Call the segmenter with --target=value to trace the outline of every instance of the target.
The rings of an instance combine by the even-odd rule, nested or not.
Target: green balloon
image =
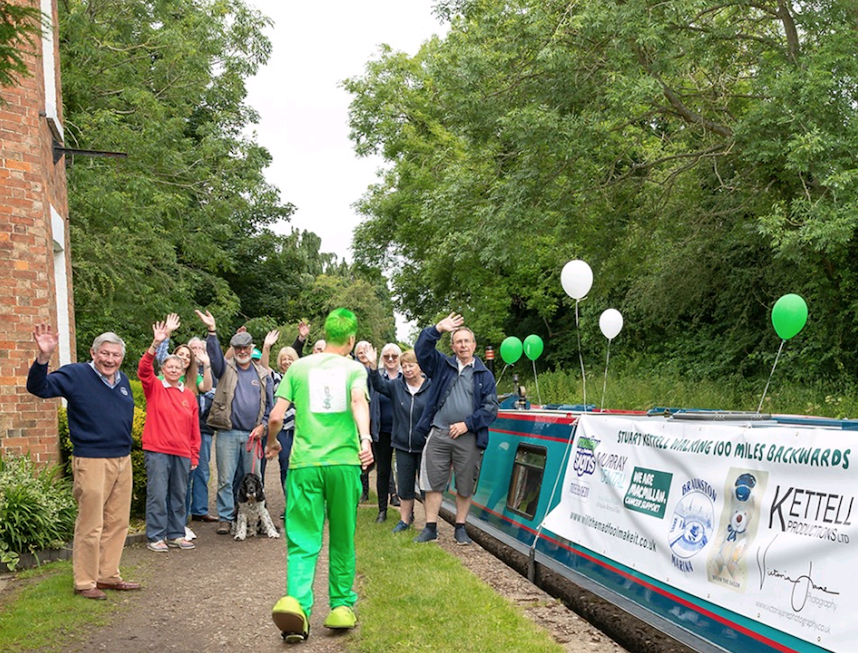
[[[511,335],[503,341],[500,348],[501,356],[505,363],[509,364],[513,364],[522,356],[522,343],[520,339]]]
[[[806,324],[808,316],[807,304],[803,298],[795,294],[787,294],[778,299],[772,311],[771,319],[776,332],[781,339],[787,340],[798,334]]]
[[[533,361],[537,360],[544,350],[544,344],[541,338],[538,335],[532,334],[525,338],[523,345],[525,354],[529,359]]]

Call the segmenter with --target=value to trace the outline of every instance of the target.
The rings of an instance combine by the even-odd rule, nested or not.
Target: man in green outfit
[[[325,516],[329,522],[329,592],[331,611],[323,625],[329,629],[349,629],[357,625],[353,607],[358,595],[352,590],[355,574],[354,537],[358,502],[361,491],[360,472],[372,463],[371,441],[366,369],[361,364],[348,357],[355,343],[357,320],[352,312],[342,308],[331,311],[325,323],[326,346],[322,353],[300,359],[291,365],[276,393],[276,404],[270,415],[266,456],[272,459],[281,448],[276,438],[286,411],[292,403],[296,406],[294,440],[287,479],[285,523],[288,557],[287,594],[273,607],[272,618],[288,642],[307,640],[313,600],[313,584],[317,559],[321,549]]]

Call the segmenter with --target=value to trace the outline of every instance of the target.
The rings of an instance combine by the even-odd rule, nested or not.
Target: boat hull
[[[532,578],[541,567],[562,576],[697,651],[798,652],[853,651],[858,632],[846,619],[829,618],[858,600],[841,579],[850,576],[851,541],[858,542],[848,508],[855,477],[842,459],[825,471],[811,465],[788,465],[775,454],[777,438],[814,441],[830,450],[854,424],[832,420],[773,419],[750,423],[741,417],[717,422],[704,415],[689,423],[638,414],[586,415],[574,412],[502,410],[493,426],[467,521],[485,537],[500,543],[527,559]],[[815,517],[841,521],[832,530],[840,541],[816,540],[779,528],[780,515],[801,512],[803,504],[783,499],[787,491],[821,495]],[[737,555],[729,518],[754,500],[754,538],[745,536],[743,551]],[[813,560],[819,572],[800,581],[806,600],[800,607],[792,600],[806,560]],[[735,565],[722,564],[727,551],[739,562]],[[446,495],[446,507],[453,508],[451,493]],[[842,444],[838,456],[850,454]],[[747,495],[743,504],[735,494]]]

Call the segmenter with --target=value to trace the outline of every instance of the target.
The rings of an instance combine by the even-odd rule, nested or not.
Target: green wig
[[[340,346],[346,344],[351,336],[355,336],[357,331],[357,318],[352,312],[344,308],[339,308],[332,311],[328,316],[325,322],[324,328],[327,342],[336,346]]]

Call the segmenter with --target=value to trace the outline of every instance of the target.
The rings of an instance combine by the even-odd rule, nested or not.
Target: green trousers
[[[295,598],[309,618],[313,605],[313,586],[317,561],[323,540],[324,521],[327,516],[329,524],[329,593],[331,609],[344,605],[353,607],[358,597],[353,590],[355,571],[355,551],[354,538],[358,503],[361,490],[359,466],[340,465],[290,469],[286,481],[288,501],[286,505],[285,526],[288,556],[287,565],[287,594]]]

